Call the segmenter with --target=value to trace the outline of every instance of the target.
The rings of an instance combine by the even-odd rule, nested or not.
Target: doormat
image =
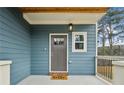
[[[69,74],[65,73],[60,72],[62,73],[58,72],[53,72],[55,73],[51,73],[51,80],[67,80],[68,79],[68,75]]]

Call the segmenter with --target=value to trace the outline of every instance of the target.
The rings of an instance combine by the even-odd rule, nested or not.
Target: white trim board
[[[98,50],[97,49],[97,37],[98,27],[97,29],[98,24],[96,23],[95,27],[96,25],[96,43],[95,41],[96,45],[96,50],[95,63],[95,74],[97,74],[97,58],[96,58]]]
[[[51,71],[51,36],[54,35],[66,35],[67,37],[67,71],[66,72],[68,72],[68,33],[50,33],[49,36],[49,72],[64,72],[66,71]]]
[[[93,14],[89,13],[23,13],[23,16],[25,20],[28,20],[26,21],[30,24],[67,24],[71,23],[76,24],[93,24],[97,22],[104,14],[105,16],[105,13],[91,13]]]

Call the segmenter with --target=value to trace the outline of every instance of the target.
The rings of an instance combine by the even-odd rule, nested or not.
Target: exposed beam
[[[106,7],[24,7],[19,9],[22,11],[20,12],[25,13],[104,13],[109,9]]]

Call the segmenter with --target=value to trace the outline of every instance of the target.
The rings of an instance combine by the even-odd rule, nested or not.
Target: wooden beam
[[[22,11],[20,12],[25,13],[104,13],[109,9],[106,7],[24,7],[19,9]]]

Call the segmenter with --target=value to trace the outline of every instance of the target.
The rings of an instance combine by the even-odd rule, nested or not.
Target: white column
[[[4,60],[0,60],[0,85],[10,85],[10,64],[12,64],[12,61]]]
[[[96,21],[96,43],[95,41],[96,45],[96,50],[95,63],[95,75],[97,75],[97,58],[96,58],[98,54],[96,53],[98,52],[97,47],[97,36],[98,30],[97,26],[98,26]]]

